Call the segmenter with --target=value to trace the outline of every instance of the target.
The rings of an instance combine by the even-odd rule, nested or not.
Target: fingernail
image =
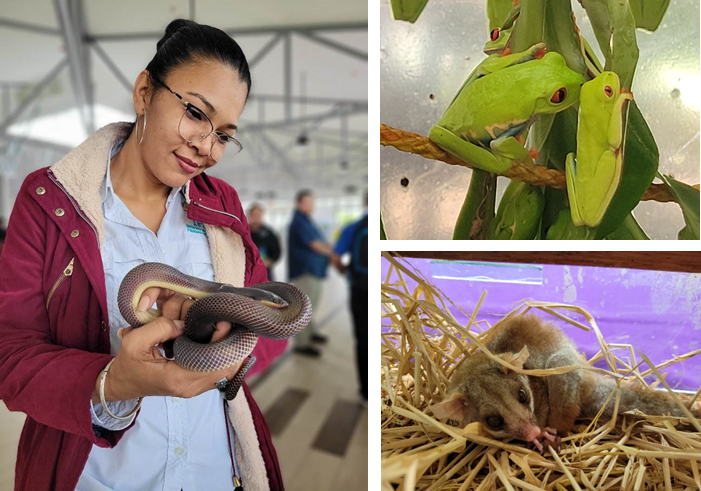
[[[178,327],[180,329],[184,329],[184,321],[180,320],[175,320],[173,321],[177,328]]]
[[[122,339],[123,337],[123,332],[124,328],[119,328],[117,333],[119,338]]]
[[[137,308],[138,311],[144,311],[153,304],[148,296],[143,296],[140,301]]]

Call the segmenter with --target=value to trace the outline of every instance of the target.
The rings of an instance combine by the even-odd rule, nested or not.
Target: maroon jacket
[[[110,360],[109,323],[104,272],[99,247],[101,230],[81,207],[81,200],[71,195],[53,170],[61,163],[64,181],[81,180],[87,166],[106,164],[106,146],[117,137],[124,137],[130,129],[130,124],[116,123],[104,127],[52,167],[38,170],[27,176],[17,197],[9,222],[5,244],[0,263],[0,397],[10,410],[26,412],[27,418],[20,438],[16,468],[16,490],[74,490],[93,446],[113,447],[128,429],[97,436],[91,425],[90,401],[96,377]],[[267,281],[266,269],[254,244],[236,191],[223,181],[201,174],[190,181],[186,194],[191,202],[186,215],[193,220],[228,229],[227,234],[243,244],[245,252],[244,282],[246,286]],[[251,412],[271,490],[283,489],[278,462],[267,426],[247,387],[243,387]],[[261,339],[254,353],[258,359],[256,368],[260,370],[284,349],[285,344]],[[73,258],[73,268],[70,277],[62,273]],[[96,210],[94,200],[87,208]]]

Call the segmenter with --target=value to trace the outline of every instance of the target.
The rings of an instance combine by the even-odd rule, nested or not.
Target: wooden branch
[[[623,268],[696,273],[701,273],[701,255],[697,252],[598,252],[594,251],[584,252],[510,252],[506,251],[498,252],[438,251],[397,251],[390,254],[408,257],[450,260],[501,262],[556,264],[586,266]]]
[[[401,151],[420,155],[428,159],[439,160],[450,165],[456,165],[473,168],[471,164],[463,161],[444,151],[427,138],[417,134],[397,129],[381,123],[381,145],[394,147]],[[510,179],[538,186],[547,186],[562,189],[566,188],[565,172],[555,169],[549,169],[537,165],[515,162],[512,167],[501,175]],[[675,200],[665,184],[651,184],[641,200],[652,200],[660,202],[668,202]],[[699,190],[699,184],[692,186]]]

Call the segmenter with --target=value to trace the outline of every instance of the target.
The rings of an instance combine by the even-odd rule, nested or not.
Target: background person
[[[319,306],[321,298],[323,281],[326,277],[329,257],[333,252],[331,247],[326,241],[321,230],[317,227],[312,218],[314,207],[314,197],[311,190],[302,190],[297,193],[296,200],[296,208],[288,232],[288,275],[289,281],[306,293],[309,297],[314,308]],[[309,325],[294,338],[294,352],[309,356],[320,356],[320,351],[311,343],[316,342],[323,343],[327,341],[326,336],[322,335],[317,331],[314,319],[317,315],[316,311]]]
[[[268,272],[268,277],[269,281],[274,281],[273,276],[273,267],[279,259],[281,255],[279,240],[275,232],[269,227],[264,224],[264,211],[261,205],[255,203],[249,207],[248,216],[252,239],[257,247]]]
[[[334,248],[334,253],[331,257],[332,262],[339,272],[347,273],[350,287],[350,309],[352,314],[354,333],[356,344],[356,363],[358,372],[359,390],[361,396],[366,405],[368,398],[368,376],[367,372],[368,354],[368,230],[367,197],[367,192],[365,198],[366,213],[363,217],[345,227],[340,236]],[[343,264],[342,257],[346,254],[350,254],[350,260],[347,266]]]

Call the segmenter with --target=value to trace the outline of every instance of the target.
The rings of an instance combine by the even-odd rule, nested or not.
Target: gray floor
[[[357,393],[357,379],[354,362],[354,343],[346,299],[346,287],[344,279],[333,273],[325,285],[322,301],[317,313],[321,329],[329,338],[329,343],[323,347],[322,358],[314,359],[288,354],[265,376],[250,381],[257,403],[272,423],[273,435],[286,489],[292,491],[351,489],[365,489],[368,477],[368,423],[367,410],[359,404]],[[0,400],[0,490],[13,489],[17,444],[24,418],[22,413],[9,412]]]

